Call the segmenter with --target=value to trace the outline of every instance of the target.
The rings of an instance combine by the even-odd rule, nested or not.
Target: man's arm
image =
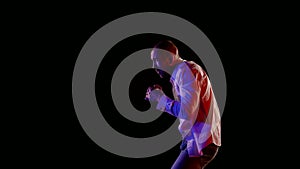
[[[159,100],[156,108],[159,110],[166,112],[176,117],[183,119],[190,120],[194,120],[197,115],[199,109],[200,89],[199,82],[197,82],[197,79],[187,66],[185,66],[180,72],[177,77],[180,78],[176,80],[176,84],[179,88],[179,93],[178,93],[180,98],[177,102],[177,100],[173,100],[166,96],[167,95],[162,95]]]

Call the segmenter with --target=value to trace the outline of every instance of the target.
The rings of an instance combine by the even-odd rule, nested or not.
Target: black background
[[[166,37],[161,36],[148,34],[128,38],[117,45],[106,55],[102,62],[98,71],[96,83],[96,91],[98,103],[102,109],[103,114],[106,119],[115,130],[127,135],[137,137],[149,137],[164,131],[175,119],[165,114],[158,119],[148,124],[140,124],[132,122],[119,115],[113,107],[112,103],[109,97],[110,85],[110,81],[109,77],[112,77],[113,70],[123,58],[135,51],[145,48],[150,48],[159,40]],[[77,120],[74,111],[70,111],[70,116],[65,117],[68,122],[72,120],[73,124],[68,126],[68,136],[63,135],[61,143],[65,145],[66,151],[61,151],[73,157],[75,153],[77,161],[81,161],[90,165],[109,166],[109,168],[116,168],[120,167],[129,168],[169,168],[175,160],[179,153],[179,145],[167,152],[157,156],[143,159],[133,159],[117,156],[105,151],[98,146],[85,134]],[[211,40],[216,49],[220,54],[221,59],[224,63],[225,71],[229,71],[230,63],[226,63],[225,57],[231,58],[230,54],[222,53],[223,47],[225,51],[229,42],[226,41],[230,36],[227,29],[222,30],[222,23],[219,27],[216,20],[208,19],[204,20],[190,14],[179,15],[175,12],[174,14],[189,20],[195,24],[200,24],[200,28]],[[232,132],[235,128],[229,128],[233,125],[226,122],[226,112],[231,112],[228,104],[224,113],[224,120],[222,133],[223,137],[223,145],[216,159],[211,163],[210,168],[226,168],[227,162],[236,148],[234,142],[230,143]],[[71,35],[72,43],[77,42],[77,47],[67,45],[76,51],[72,59],[76,59],[81,48],[85,41],[97,30],[104,24],[112,20],[122,16],[122,13],[104,22],[100,22],[95,16],[96,21],[90,20],[83,23],[78,23],[86,26],[81,28]],[[200,63],[202,62],[194,59],[198,57],[192,57],[192,53],[185,50],[178,49],[182,52],[181,55],[186,59],[192,59]],[[144,90],[135,87],[135,92],[145,94],[146,87]],[[178,46],[184,49],[184,45],[177,41]],[[69,32],[69,26],[65,32]],[[230,76],[228,82],[230,88]],[[227,118],[232,116],[228,113]],[[231,96],[230,89],[227,90]],[[104,72],[102,76],[99,72]],[[84,37],[81,40],[80,35]],[[229,97],[228,102],[231,102]],[[71,59],[66,61],[70,62]],[[224,41],[222,44],[222,38]],[[72,60],[74,65],[74,60]]]
[[[22,113],[20,117],[22,124],[18,131],[17,140],[14,144],[15,149],[9,152],[12,159],[17,159],[18,163],[9,163],[13,165],[18,165],[63,167],[72,167],[83,166],[87,168],[170,168],[179,153],[179,145],[164,153],[154,157],[139,159],[126,158],[112,154],[101,148],[90,139],[82,128],[77,118],[72,101],[72,77],[75,63],[81,49],[85,43],[96,31],[109,22],[125,15],[141,12],[164,12],[178,16],[189,21],[198,27],[211,41],[219,55],[225,71],[227,83],[227,98],[224,112],[222,118],[222,145],[217,156],[206,169],[215,169],[256,167],[258,163],[263,163],[270,154],[275,151],[267,141],[275,131],[271,126],[265,123],[262,112],[266,112],[265,101],[259,98],[267,98],[271,92],[267,81],[275,78],[269,66],[275,63],[270,61],[270,49],[277,48],[269,42],[274,40],[272,26],[282,22],[277,20],[279,15],[274,11],[266,11],[264,7],[254,6],[235,8],[217,9],[211,6],[202,6],[192,8],[156,7],[151,6],[140,8],[124,8],[120,10],[102,5],[76,7],[48,4],[32,9],[27,8],[11,18],[8,23],[15,23],[11,30],[14,35],[11,44],[21,44],[18,50],[14,48],[11,52],[21,52],[23,57],[19,59],[21,70],[16,75],[19,86],[15,88],[20,89],[24,92],[19,99],[25,104],[21,106],[22,110],[26,109],[26,114]],[[168,116],[162,116],[158,121],[142,126],[126,120],[116,114],[115,118],[109,115],[105,117],[115,130],[130,136],[143,137],[160,133],[175,119]],[[152,44],[159,38],[151,35],[144,35],[140,37],[132,37],[124,41],[131,47],[125,53],[129,54],[133,51]],[[97,100],[101,100],[102,94],[96,86]],[[141,43],[141,39],[149,37],[148,43]],[[265,92],[261,97],[256,96],[261,90]],[[124,44],[114,47],[124,49]],[[186,57],[192,57],[192,52],[188,52]],[[134,105],[134,95],[130,96]],[[119,53],[121,58],[127,54]],[[259,84],[255,83],[259,78],[261,80]],[[96,83],[102,77],[97,77]],[[128,131],[123,125],[128,125]],[[161,125],[160,121],[167,121]],[[135,128],[142,128],[144,132]],[[104,69],[104,72],[113,70]],[[277,60],[273,56],[271,60]],[[185,48],[183,43],[180,47]],[[277,37],[282,35],[276,33]]]

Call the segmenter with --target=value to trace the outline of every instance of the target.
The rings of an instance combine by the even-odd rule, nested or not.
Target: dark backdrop
[[[258,153],[257,145],[263,145],[266,135],[258,135],[262,131],[257,114],[259,109],[256,105],[258,101],[254,88],[257,88],[257,83],[251,83],[261,75],[268,75],[261,72],[265,65],[261,64],[263,59],[262,50],[265,39],[269,36],[267,27],[263,27],[267,19],[266,15],[253,15],[253,8],[231,8],[231,10],[217,10],[211,6],[188,9],[176,8],[161,8],[148,6],[143,9],[130,7],[119,10],[102,6],[76,8],[69,6],[52,5],[33,9],[22,15],[15,16],[11,21],[20,20],[14,28],[15,32],[26,36],[19,36],[16,42],[30,46],[21,52],[30,49],[29,57],[22,58],[30,62],[30,66],[24,64],[29,71],[22,82],[34,82],[24,91],[29,92],[24,96],[33,96],[34,100],[24,97],[23,101],[28,101],[35,106],[28,112],[36,112],[30,122],[25,121],[30,128],[21,128],[25,132],[19,132],[24,142],[19,146],[26,149],[20,149],[15,153],[23,160],[22,164],[71,167],[82,166],[86,168],[169,168],[176,158],[179,152],[179,145],[164,153],[154,157],[139,159],[121,157],[110,153],[101,148],[90,139],[82,128],[77,118],[72,101],[72,77],[75,63],[81,49],[85,43],[96,31],[109,22],[125,15],[148,11],[169,13],[184,18],[198,27],[209,39],[214,46],[220,57],[225,71],[227,83],[227,98],[224,112],[222,118],[222,145],[217,156],[207,169],[242,168],[256,166],[257,162],[250,161],[253,157],[258,160],[264,158],[266,154]],[[95,89],[98,104],[102,104],[103,110],[115,110],[110,99],[103,97],[109,95],[110,76],[123,58],[133,52],[146,47],[152,47],[155,42],[165,36],[154,34],[144,34],[127,38],[114,46],[106,56],[98,70]],[[113,128],[123,134],[135,137],[149,137],[163,132],[176,119],[165,114],[160,117],[155,121],[147,124],[138,124],[125,119],[116,112],[108,114],[103,111],[104,117]],[[129,93],[132,104],[141,111],[149,107],[146,101],[142,100],[144,92],[150,80],[142,81],[144,76],[156,75],[150,69],[136,75],[129,88]],[[170,37],[166,37],[174,40],[180,49],[182,57],[187,60],[191,59],[205,67],[189,48],[179,41]],[[164,85],[168,94],[169,83],[153,76],[154,80]],[[263,9],[256,8],[256,13],[262,13]],[[25,27],[19,30],[19,26]],[[30,79],[28,75],[34,75]]]

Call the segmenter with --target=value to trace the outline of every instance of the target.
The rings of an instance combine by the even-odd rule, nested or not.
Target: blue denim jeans
[[[206,147],[202,150],[203,154],[202,156],[198,157],[189,157],[188,152],[186,148],[186,145],[183,143],[181,147],[181,152],[176,160],[173,165],[171,169],[204,169],[205,166],[214,159],[218,151],[218,149],[219,147],[213,144],[211,144]]]

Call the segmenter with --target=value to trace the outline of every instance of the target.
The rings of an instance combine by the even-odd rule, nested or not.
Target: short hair
[[[178,55],[178,50],[175,44],[170,40],[164,40],[160,41],[153,47],[157,49],[162,49],[170,52],[174,54],[175,56]]]

